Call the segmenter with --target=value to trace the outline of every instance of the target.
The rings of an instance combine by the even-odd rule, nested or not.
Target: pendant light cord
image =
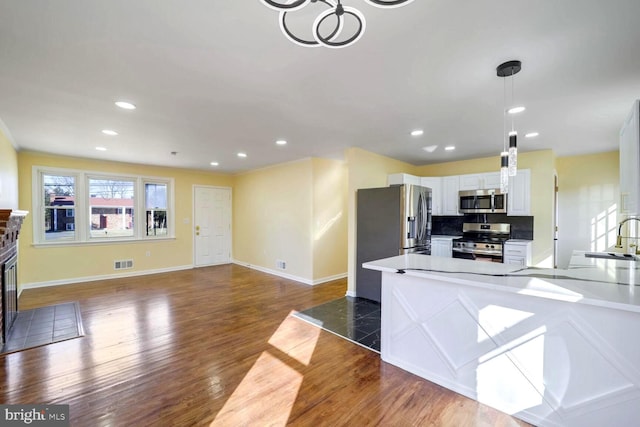
[[[513,69],[512,67],[511,80],[512,87],[511,90],[511,107],[513,108],[515,104],[514,103],[515,96],[514,85],[514,74]],[[514,114],[511,114],[511,121],[512,127],[511,132],[515,132],[514,125]]]
[[[506,79],[503,79],[503,152],[507,152],[507,138],[506,133],[507,135],[506,128],[507,130],[506,119],[507,112],[506,105],[507,107],[506,101],[507,103],[506,86]]]

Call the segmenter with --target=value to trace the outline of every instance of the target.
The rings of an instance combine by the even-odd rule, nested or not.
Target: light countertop
[[[586,258],[583,251],[574,251],[568,269],[545,269],[451,258],[433,257],[427,255],[409,254],[364,263],[363,267],[384,272],[396,273],[400,271],[412,276],[430,278],[532,296],[612,308],[640,313],[640,262],[630,261],[622,261],[594,258]]]

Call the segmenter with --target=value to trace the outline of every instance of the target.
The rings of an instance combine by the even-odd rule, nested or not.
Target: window
[[[116,179],[105,177],[90,177],[88,181],[89,194],[90,238],[108,238],[135,237],[134,225],[135,181],[131,179]]]
[[[146,220],[146,236],[161,236],[167,234],[167,183],[159,183],[145,182],[145,198]]]
[[[34,216],[34,244],[53,244],[98,242],[166,238],[173,238],[173,180],[169,178],[155,178],[136,176],[105,175],[101,173],[34,167],[34,210],[40,211],[41,215]],[[144,218],[139,216],[144,212]]]
[[[54,174],[42,174],[41,180],[42,184],[39,194],[40,198],[43,202],[43,216],[44,220],[40,235],[44,241],[62,241],[75,240],[76,238],[74,227],[74,212],[76,200],[76,176],[72,175]],[[71,210],[72,214],[68,215]]]

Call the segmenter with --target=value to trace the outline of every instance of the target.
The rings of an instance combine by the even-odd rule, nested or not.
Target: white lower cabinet
[[[532,262],[532,241],[524,240],[509,240],[504,243],[503,254],[503,263],[506,264],[524,266],[522,267],[530,266]]]
[[[444,257],[452,258],[452,238],[444,238],[432,237],[431,242],[431,256]]]

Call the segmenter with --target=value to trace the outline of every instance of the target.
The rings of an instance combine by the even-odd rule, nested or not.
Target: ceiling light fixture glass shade
[[[517,131],[513,131],[509,133],[509,138],[508,161],[508,168],[509,176],[515,176],[517,173]]]
[[[352,45],[362,37],[365,31],[366,23],[364,15],[358,10],[352,7],[343,5],[341,0],[261,0],[261,2],[270,8],[279,11],[279,24],[282,32],[289,40],[301,46],[308,47],[322,46],[332,48],[340,48]],[[317,15],[311,27],[314,39],[306,39],[294,34],[287,22],[288,14],[299,10],[311,3],[315,3],[318,6],[324,6],[324,10]],[[381,8],[395,8],[410,3],[415,0],[364,0],[369,4]],[[345,19],[348,29],[345,35]]]
[[[508,193],[509,182],[508,161],[508,157],[509,153],[504,150],[501,154],[500,182],[500,191],[504,194]]]
[[[509,108],[507,112],[510,114],[517,114],[522,112],[526,110],[527,109],[523,106],[516,106],[516,107]]]
[[[115,104],[117,106],[120,108],[128,110],[135,110],[136,108],[137,107],[133,104],[129,102],[125,101],[116,101]]]

